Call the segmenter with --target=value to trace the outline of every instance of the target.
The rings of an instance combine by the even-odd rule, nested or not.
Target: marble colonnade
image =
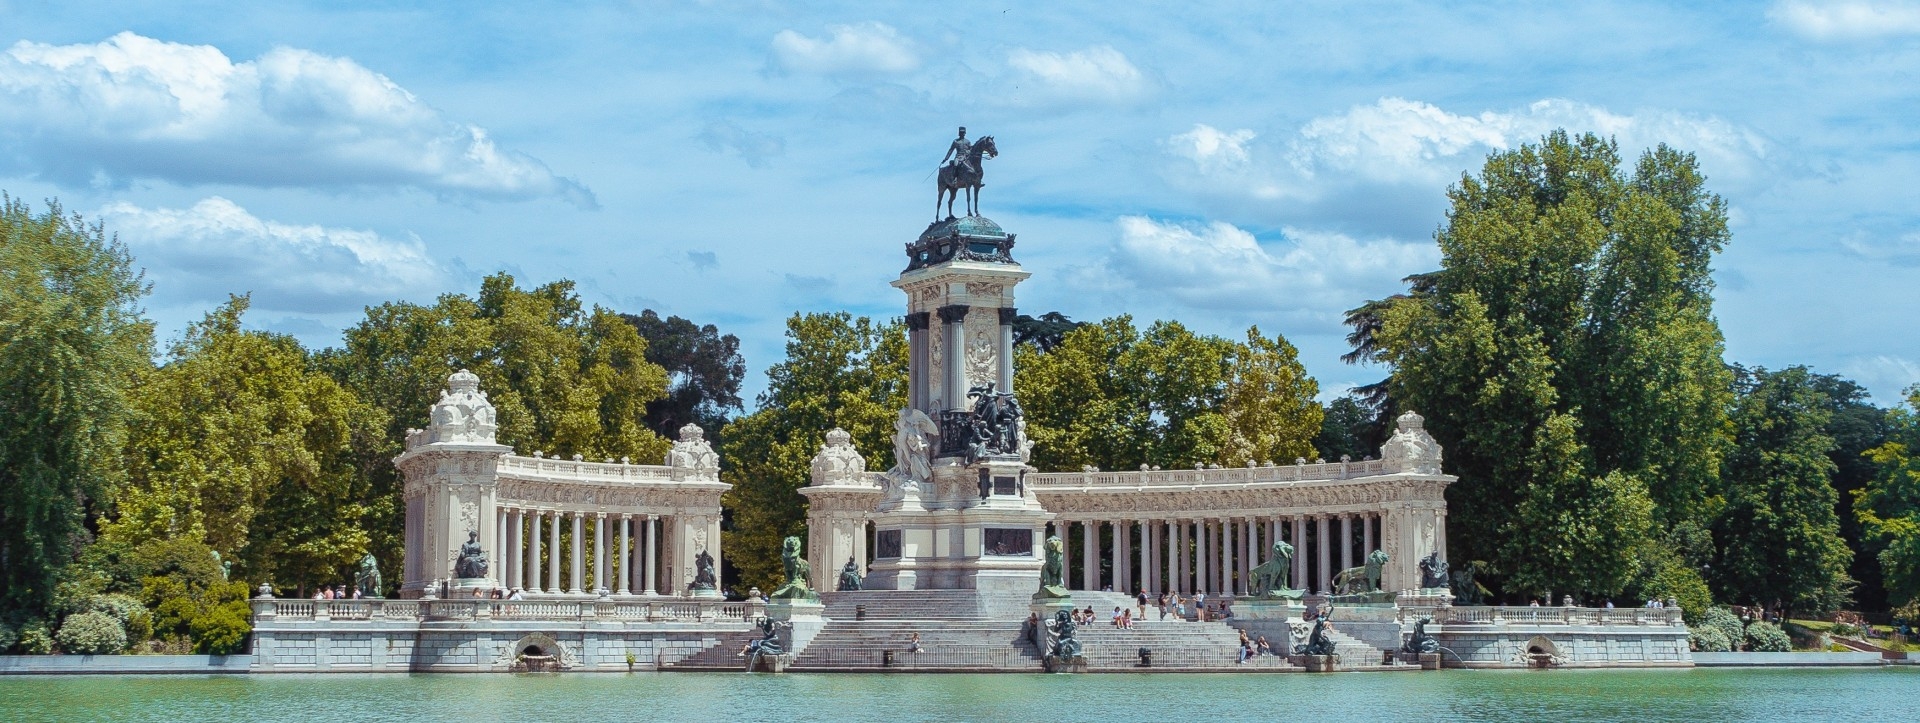
[[[1321,514],[1255,514],[1242,516],[1109,519],[1064,516],[1052,522],[1049,534],[1061,538],[1067,550],[1066,584],[1073,589],[1113,589],[1128,592],[1134,591],[1249,595],[1252,569],[1271,560],[1273,540],[1284,540],[1294,547],[1293,581],[1312,592],[1325,593],[1338,570],[1364,563],[1365,556],[1373,550],[1383,514],[1376,512]],[[1299,532],[1322,518],[1335,524],[1336,534],[1324,538]],[[1318,550],[1324,547],[1337,565],[1317,565]]]

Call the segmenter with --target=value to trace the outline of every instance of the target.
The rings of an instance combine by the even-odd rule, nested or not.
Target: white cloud
[[[1252,234],[1229,223],[1184,224],[1158,221],[1142,216],[1125,216],[1118,220],[1119,237],[1102,273],[1130,288],[1167,294],[1182,304],[1205,309],[1253,311],[1292,310],[1331,319],[1360,300],[1392,292],[1406,275],[1432,268],[1438,261],[1438,252],[1431,243],[1404,243],[1388,239],[1361,241],[1347,235],[1285,228],[1282,241],[1264,245]]]
[[[1109,46],[1102,45],[1068,53],[1042,52],[1021,48],[1010,51],[1008,64],[1018,78],[1022,93],[1034,99],[1060,101],[1126,102],[1142,97],[1151,90],[1151,83],[1123,54]]]
[[[918,69],[920,61],[912,42],[892,27],[879,22],[868,22],[855,25],[834,25],[828,27],[829,37],[816,39],[788,29],[775,34],[771,47],[773,65],[790,72],[825,75],[867,75],[904,73]]]
[[[1258,135],[1250,129],[1222,131],[1206,124],[1197,124],[1188,132],[1174,135],[1168,139],[1167,146],[1170,152],[1192,161],[1204,170],[1231,169],[1245,166],[1251,159],[1247,145]]]
[[[1886,263],[1905,267],[1920,266],[1920,231],[1906,233],[1894,238],[1884,240],[1876,239],[1865,234],[1857,234],[1842,240],[1842,246],[1860,257],[1870,261]]]
[[[1769,19],[1804,37],[1818,41],[1847,41],[1920,34],[1920,3],[1880,0],[1825,2],[1809,2],[1805,0],[1788,0],[1775,3],[1767,12]]]
[[[1876,403],[1887,406],[1904,404],[1907,389],[1920,384],[1920,364],[1908,359],[1885,355],[1871,356],[1853,357],[1841,366],[1841,375],[1858,382],[1872,394]]]
[[[170,43],[124,31],[101,43],[58,46],[21,41],[0,55],[0,148],[0,167],[9,165],[71,185],[155,178],[184,184],[227,183],[256,186],[413,187],[450,195],[513,199],[558,195],[586,208],[594,205],[592,194],[576,181],[558,176],[532,156],[498,147],[484,129],[448,119],[391,80],[348,59],[279,46],[252,61],[234,62],[215,47]]]
[[[1555,128],[1616,138],[1629,161],[1645,149],[1663,143],[1698,154],[1713,172],[1751,175],[1769,150],[1761,136],[1724,120],[1656,110],[1627,115],[1565,99],[1544,99],[1512,112],[1485,112],[1471,116],[1451,113],[1426,103],[1388,96],[1371,105],[1357,106],[1342,115],[1317,117],[1303,126],[1290,145],[1288,156],[1292,166],[1309,179],[1323,172],[1378,182],[1431,184],[1452,181],[1464,170],[1472,170],[1486,153],[1533,142]]]
[[[285,224],[258,218],[230,200],[218,196],[206,198],[187,209],[143,208],[124,202],[109,204],[96,215],[103,225],[127,243],[139,263],[145,266],[159,299],[177,301],[218,301],[230,293],[252,292],[255,309],[316,313],[352,311],[364,305],[438,290],[443,273],[418,239],[399,240],[383,237],[371,231]]]

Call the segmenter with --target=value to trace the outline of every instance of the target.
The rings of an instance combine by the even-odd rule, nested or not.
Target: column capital
[[[938,307],[937,312],[942,322],[951,323],[958,323],[962,322],[970,309],[969,305],[959,304]]]
[[[919,312],[911,313],[906,316],[906,321],[909,331],[919,331],[926,330],[930,327],[931,317],[931,312]]]
[[[1011,325],[1016,321],[1018,314],[1017,309],[1013,307],[1003,307],[998,309],[998,317],[1000,325]]]

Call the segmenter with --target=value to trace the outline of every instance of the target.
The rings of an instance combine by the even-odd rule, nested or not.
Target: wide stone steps
[[[758,631],[725,636],[715,645],[675,662],[660,664],[659,669],[671,671],[740,671],[745,669],[746,659],[737,656],[742,647],[752,640],[762,639],[763,634]]]

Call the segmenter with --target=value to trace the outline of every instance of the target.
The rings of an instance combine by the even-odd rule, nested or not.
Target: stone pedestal
[[[1043,666],[1046,672],[1053,673],[1087,673],[1087,661],[1085,656],[1075,656],[1068,659],[1050,655],[1043,659]]]
[[[1442,666],[1441,653],[1436,652],[1434,653],[1419,653],[1419,664],[1422,670],[1440,670]]]
[[[1042,621],[1051,620],[1056,613],[1062,611],[1070,611],[1074,609],[1073,600],[1069,597],[1053,597],[1042,594],[1037,594],[1031,598],[1030,610],[1039,615]]]
[[[452,581],[450,588],[450,599],[475,599],[487,597],[494,590],[500,586],[490,578],[459,578]]]
[[[1298,657],[1303,658],[1302,663],[1308,672],[1333,672],[1337,670],[1339,655],[1307,655]]]
[[[1017,456],[986,458],[967,465],[958,456],[937,459],[932,482],[890,491],[875,514],[877,560],[870,566],[866,589],[885,590],[972,589],[991,595],[1031,595],[1041,569],[1045,526],[1053,518],[1024,486],[1025,465]]]
[[[1279,621],[1301,620],[1307,608],[1297,600],[1286,600],[1282,599],[1270,600],[1256,598],[1237,602],[1233,606],[1235,616],[1244,620]]]
[[[775,599],[766,604],[766,616],[772,620],[790,623],[791,629],[783,635],[782,644],[789,655],[798,655],[823,629],[826,622],[822,615],[824,604],[817,602]]]
[[[792,661],[792,654],[782,654],[776,655],[763,655],[752,658],[749,662],[748,672],[784,673]]]

